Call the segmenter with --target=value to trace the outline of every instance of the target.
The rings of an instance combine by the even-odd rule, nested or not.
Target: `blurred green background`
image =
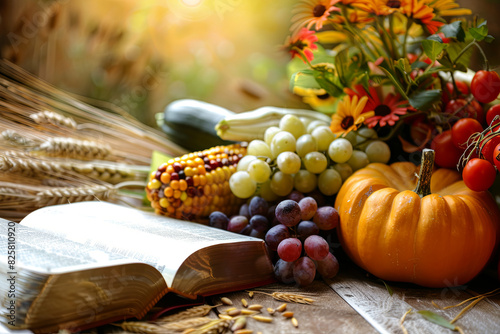
[[[110,102],[124,109],[146,124],[155,126],[155,114],[162,111],[167,104],[177,99],[192,98],[214,103],[236,112],[254,109],[266,105],[289,107],[305,107],[300,100],[289,92],[286,64],[290,57],[279,49],[288,33],[292,7],[297,1],[287,0],[53,0],[0,0],[0,49],[1,55],[62,89],[84,97]],[[498,26],[499,0],[462,0],[456,2],[487,19],[491,34],[500,38]],[[492,66],[500,66],[499,47],[499,41],[486,48]]]

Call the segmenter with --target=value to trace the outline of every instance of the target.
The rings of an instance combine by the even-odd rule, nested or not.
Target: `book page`
[[[5,220],[1,220],[0,225],[0,245],[3,249],[7,249],[9,244],[15,245],[12,261],[13,261],[15,270],[22,268],[45,274],[54,274],[77,270],[82,270],[96,267],[97,266],[107,266],[133,262],[134,260],[125,258],[123,255],[116,253],[111,253],[100,250],[89,250],[85,245],[71,242],[59,236],[49,233],[36,230],[26,226],[15,223],[10,223]],[[0,260],[5,267],[7,265],[8,257],[2,257]],[[9,232],[11,232],[11,236],[9,240]]]
[[[84,245],[89,249],[103,250],[107,253],[115,253],[151,265],[160,271],[164,277],[168,286],[171,286],[174,277],[177,270],[187,257],[197,250],[216,244],[249,241],[263,242],[261,239],[245,236],[191,222],[178,220],[143,211],[105,202],[91,201],[45,207],[34,212],[25,217],[21,224],[69,239]]]

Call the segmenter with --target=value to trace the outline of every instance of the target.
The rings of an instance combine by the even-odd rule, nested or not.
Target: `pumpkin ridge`
[[[393,188],[387,187],[378,190],[366,198],[359,217],[358,230],[356,236],[356,244],[365,245],[375,244],[375,249],[382,249],[387,231],[387,224],[381,223],[389,218],[391,212],[389,208],[392,207],[394,198],[399,192]],[[371,268],[373,273],[379,277],[378,270],[386,270],[379,267],[381,257],[386,257],[385,251],[376,252],[372,252],[370,247],[364,247],[359,250],[361,261],[360,266],[366,269]],[[372,210],[365,210],[368,208]]]

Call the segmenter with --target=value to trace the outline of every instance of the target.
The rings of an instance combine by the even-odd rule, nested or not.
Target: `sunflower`
[[[370,111],[374,111],[374,115],[366,119],[365,123],[371,128],[375,127],[377,124],[381,126],[394,126],[399,119],[399,116],[406,114],[408,110],[407,106],[409,101],[403,100],[399,94],[388,93],[385,97],[383,101],[379,98],[379,94],[374,86],[369,86],[369,91],[367,92],[362,85],[356,85],[351,89],[346,87],[345,92],[352,97],[356,96],[360,98],[366,97],[368,99],[363,109],[363,113]]]
[[[400,10],[401,5],[401,1],[397,0],[373,0],[368,3],[365,10],[378,16],[388,16]]]
[[[443,17],[446,16],[458,16],[471,15],[472,13],[470,9],[462,8],[453,0],[425,0],[426,5],[432,8],[437,16]]]
[[[333,11],[340,11],[340,8],[333,6],[341,0],[302,0],[292,9],[292,24],[290,29],[295,35],[301,28],[306,27],[309,29],[315,24],[315,30],[319,30],[323,28],[323,24],[328,18]]]
[[[330,126],[332,132],[338,136],[344,136],[351,131],[355,131],[364,123],[367,118],[374,116],[374,111],[362,112],[368,100],[368,96],[365,96],[360,99],[355,95],[353,96],[345,95],[343,99],[338,103],[337,110],[332,116],[332,120]]]
[[[331,112],[334,106],[338,99],[334,97],[327,93],[325,89],[319,88],[306,88],[295,86],[293,89],[293,93],[301,97],[303,102],[311,106],[314,110],[327,113],[327,112]]]
[[[346,17],[344,17],[344,15],[336,15],[330,19],[332,23],[341,25],[345,24],[346,20],[347,19],[352,24],[364,24],[372,22],[374,20],[367,11],[356,8],[347,8],[346,13]]]
[[[317,45],[314,43],[318,41],[318,38],[313,31],[311,31],[306,28],[302,28],[296,35],[288,36],[282,48],[290,53],[293,59],[296,55],[305,62],[310,61],[314,59],[313,50],[317,50]],[[304,55],[307,59],[303,59]]]
[[[401,12],[406,16],[414,20],[419,24],[424,26],[430,34],[435,34],[440,27],[444,25],[444,21],[437,20],[433,8],[426,5],[426,0],[402,0],[401,3]]]

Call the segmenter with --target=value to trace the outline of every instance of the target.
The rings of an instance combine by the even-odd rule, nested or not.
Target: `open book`
[[[36,332],[56,332],[60,329],[80,330],[131,317],[141,318],[148,311],[169,291],[189,298],[193,298],[259,286],[274,281],[273,268],[263,240],[233,233],[191,222],[177,220],[111,203],[93,201],[44,207],[28,215],[18,224],[6,221],[0,224],[0,246],[4,254],[0,259],[0,321],[13,329],[28,328]]]

